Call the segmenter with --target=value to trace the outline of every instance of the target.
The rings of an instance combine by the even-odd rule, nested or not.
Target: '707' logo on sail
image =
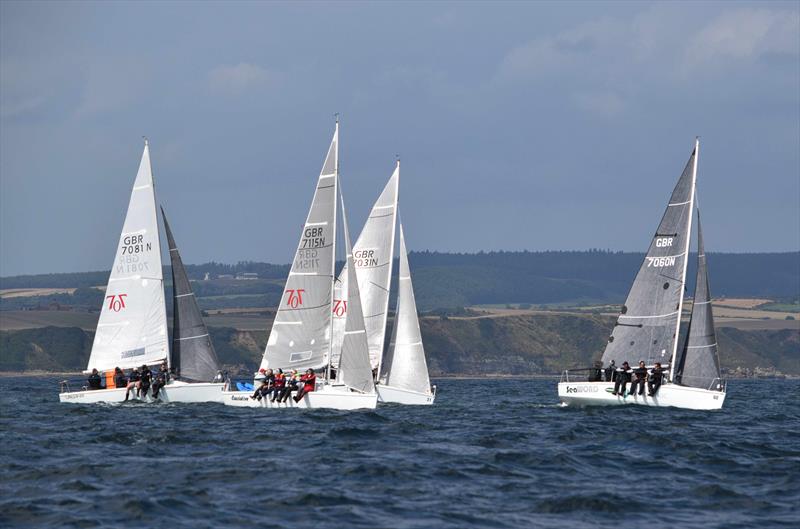
[[[297,308],[303,305],[303,294],[305,291],[305,289],[287,289],[287,305],[292,308]]]
[[[121,310],[126,308],[125,299],[127,296],[127,294],[120,294],[116,295],[105,296],[109,302],[108,309],[114,312],[118,312]]]

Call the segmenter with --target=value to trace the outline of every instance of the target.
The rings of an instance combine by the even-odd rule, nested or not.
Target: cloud
[[[212,90],[219,93],[225,93],[231,95],[238,95],[250,90],[261,88],[272,85],[279,80],[279,75],[275,72],[270,71],[259,66],[242,62],[235,65],[224,65],[214,68],[209,74],[208,78],[209,84]]]
[[[624,110],[624,99],[619,95],[610,91],[598,91],[596,92],[576,92],[572,94],[573,100],[578,107],[593,114],[603,117],[609,118],[617,115]]]
[[[785,11],[762,9],[742,8],[723,13],[698,32],[690,42],[687,52],[688,58],[695,64],[712,62],[723,59],[728,60],[753,60],[768,54],[800,55],[800,14],[796,11]]]

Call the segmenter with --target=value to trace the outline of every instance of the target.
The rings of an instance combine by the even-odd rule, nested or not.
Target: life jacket
[[[313,375],[302,375],[301,380],[304,384],[304,391],[308,392],[310,391],[314,391],[315,387],[316,375],[312,374]]]
[[[285,382],[286,382],[284,374],[276,374],[274,377],[274,381],[273,383],[275,388],[281,389],[285,387]]]

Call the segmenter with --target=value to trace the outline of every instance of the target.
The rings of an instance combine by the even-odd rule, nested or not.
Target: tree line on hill
[[[591,250],[586,251],[510,252],[446,253],[425,251],[410,253],[410,259],[418,305],[423,310],[484,304],[559,304],[621,303],[644,257],[642,253]],[[795,300],[800,294],[800,252],[778,253],[709,253],[708,257],[712,294],[716,297],[744,297]],[[247,261],[231,265],[212,263],[186,266],[202,308],[246,306],[279,302],[282,286],[289,269],[288,265],[277,265]],[[0,278],[0,288],[70,288],[106,285],[108,272],[30,275]],[[219,280],[203,281],[207,273],[213,279],[220,275],[236,275],[243,273],[258,273],[259,281]],[[88,295],[88,291],[75,292],[71,298],[51,296],[53,300],[77,304]],[[694,268],[696,256],[691,254],[687,279],[687,295],[694,289]],[[5,310],[33,300],[4,299],[0,305]],[[171,277],[169,267],[165,267],[164,276],[168,283]]]

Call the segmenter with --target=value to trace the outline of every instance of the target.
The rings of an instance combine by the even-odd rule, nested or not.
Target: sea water
[[[269,410],[226,407],[220,404],[92,405],[59,404],[57,377],[1,377],[0,386],[0,527],[222,527],[363,528],[688,527],[704,528],[800,527],[800,381],[730,381],[724,410],[711,412],[639,407],[563,408],[556,401],[556,380],[438,380],[439,392],[434,407],[381,406],[375,411]]]

